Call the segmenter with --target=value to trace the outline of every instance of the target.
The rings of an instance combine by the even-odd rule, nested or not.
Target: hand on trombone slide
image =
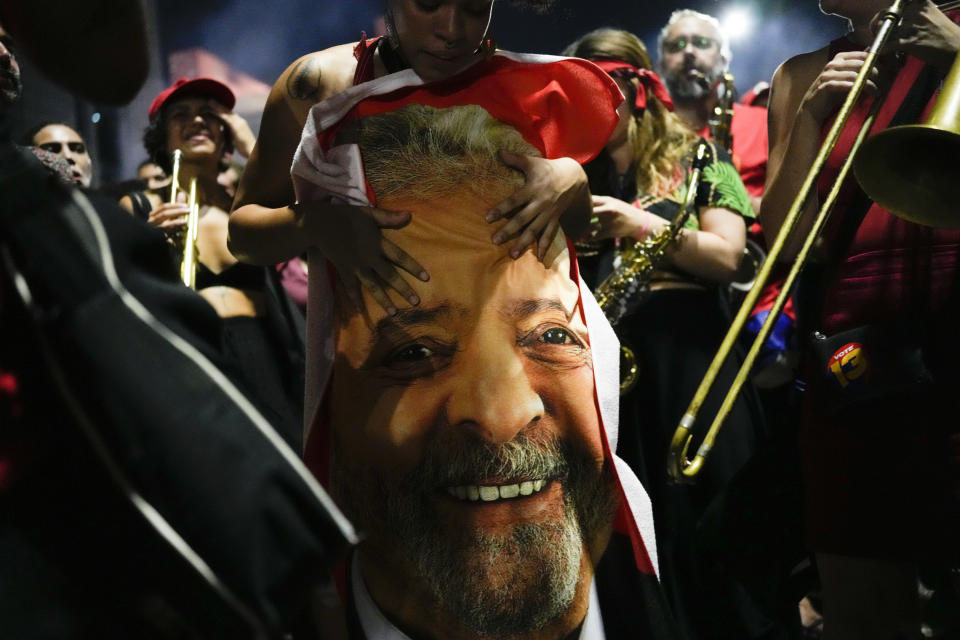
[[[839,53],[830,60],[810,86],[801,103],[800,110],[806,112],[817,122],[823,122],[840,107],[851,90],[867,58],[867,51],[848,51]],[[881,72],[875,67],[870,70],[863,91],[868,95],[877,95],[881,84]]]

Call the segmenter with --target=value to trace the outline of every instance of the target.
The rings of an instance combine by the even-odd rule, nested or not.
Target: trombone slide
[[[806,255],[812,247],[817,235],[825,222],[855,155],[873,124],[880,100],[875,101],[874,108],[862,127],[837,180],[819,212],[816,221],[791,269],[783,288],[740,368],[694,458],[688,459],[687,454],[692,438],[691,432],[701,407],[712,387],[724,362],[733,348],[756,303],[789,236],[795,228],[804,205],[851,115],[866,83],[869,72],[875,66],[877,58],[902,16],[906,0],[896,0],[884,14],[863,66],[855,81],[793,202],[752,287],[746,296],[674,434],[668,456],[667,471],[669,479],[675,483],[689,483],[699,473],[721,427],[730,411],[760,349],[768,337],[786,301],[792,283],[799,273]]]

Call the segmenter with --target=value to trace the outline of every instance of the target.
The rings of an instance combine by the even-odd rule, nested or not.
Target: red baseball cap
[[[236,102],[236,97],[230,88],[219,81],[209,78],[196,78],[192,79],[180,78],[173,85],[159,93],[150,105],[148,114],[151,121],[157,116],[164,105],[171,99],[176,97],[193,96],[207,97],[215,99],[228,109],[232,109]]]

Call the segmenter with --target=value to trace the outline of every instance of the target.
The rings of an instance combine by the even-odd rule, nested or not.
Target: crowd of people
[[[151,101],[138,174],[128,182],[92,190],[95,169],[83,138],[65,122],[40,122],[0,142],[0,567],[0,628],[12,638],[199,638],[564,640],[881,640],[960,637],[960,434],[954,320],[960,312],[960,232],[907,222],[878,205],[849,177],[790,302],[787,378],[743,388],[695,482],[679,482],[666,473],[675,431],[730,324],[749,246],[773,246],[792,206],[801,214],[780,258],[785,270],[854,146],[860,123],[875,116],[874,131],[921,122],[935,104],[960,48],[960,11],[925,0],[899,1],[893,36],[875,68],[862,69],[888,0],[820,0],[820,9],[847,23],[848,35],[782,63],[770,82],[738,100],[728,72],[733,52],[717,18],[679,8],[661,28],[653,55],[635,34],[614,27],[592,30],[552,56],[502,51],[490,34],[493,0],[386,0],[386,34],[305,54],[276,79],[255,137],[227,84],[211,78],[179,78]],[[17,55],[29,56],[49,76],[86,99],[123,105],[136,93],[147,71],[141,3],[89,0],[51,22],[36,2],[12,0],[0,10],[0,121],[24,90]],[[861,76],[866,88],[806,201],[794,203],[845,98]],[[610,306],[606,288],[639,249],[653,260]],[[747,338],[716,372],[720,390],[734,383]],[[113,75],[80,73],[57,46],[84,52],[83,62]],[[115,35],[131,52],[123,61],[103,42]],[[552,10],[550,0],[509,0],[539,12]],[[704,416],[719,410],[717,392],[702,406]],[[698,425],[691,453],[707,430]]]

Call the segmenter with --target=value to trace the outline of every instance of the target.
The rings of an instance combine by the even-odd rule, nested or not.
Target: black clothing
[[[673,434],[730,323],[730,314],[720,286],[661,264],[651,280],[655,289],[631,301],[616,328],[622,344],[633,351],[639,363],[639,379],[631,391],[621,397],[618,455],[630,465],[650,495],[656,528],[661,582],[684,640],[741,640],[782,637],[762,615],[745,590],[721,569],[715,558],[700,555],[695,534],[698,522],[711,502],[756,449],[765,429],[759,406],[749,385],[735,404],[725,428],[696,483],[690,486],[671,486],[667,483],[666,460]],[[734,170],[725,151],[710,145],[715,184],[703,179],[698,192],[704,204],[726,206],[749,218],[750,207]],[[616,247],[612,240],[585,246],[587,257],[577,256],[583,277],[595,288],[613,269]],[[682,193],[679,189],[668,197],[640,194],[636,205],[671,222],[680,214]],[[591,188],[615,188],[614,197],[629,195],[622,176],[604,180],[602,175],[592,175]],[[741,358],[733,358],[722,369],[714,388],[727,389]],[[711,416],[721,400],[713,397],[701,410],[700,416]],[[698,425],[690,451],[694,453],[709,424]],[[700,228],[695,212],[687,220],[687,228]],[[612,170],[612,162],[594,161]]]
[[[85,197],[74,188],[56,184],[34,160],[4,144],[0,147],[0,375],[0,532],[0,614],[4,638],[129,638],[260,637],[280,635],[303,610],[308,590],[326,579],[325,572],[351,536],[335,509],[287,446],[216,368],[221,322],[207,302],[177,282],[160,232],[144,227],[111,202]]]
[[[201,262],[197,264],[196,285],[197,290],[215,286],[223,286],[252,291],[261,291],[266,289],[266,284],[263,275],[263,267],[237,262],[225,268],[220,273],[215,273]]]
[[[266,311],[263,317],[224,318],[220,320],[218,350],[232,381],[240,387],[296,452],[302,450],[305,350],[305,329],[303,313],[289,299],[274,269],[237,262],[216,273],[198,261],[195,284],[198,291],[208,287],[221,286],[266,294]],[[150,201],[142,191],[128,194],[133,203],[134,217],[146,222],[151,208]],[[153,248],[158,261],[162,252],[172,271],[177,267],[168,242]]]

